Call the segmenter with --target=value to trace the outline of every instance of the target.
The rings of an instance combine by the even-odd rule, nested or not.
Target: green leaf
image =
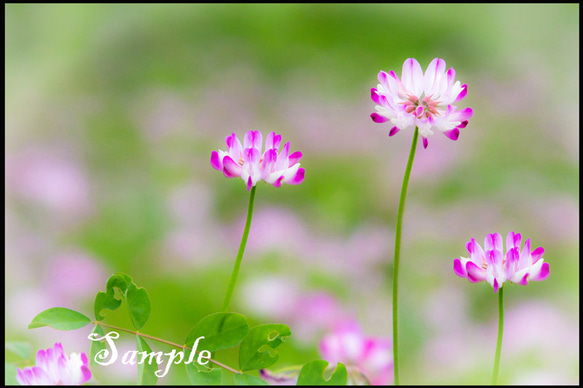
[[[329,379],[325,379],[324,374],[325,370],[329,363],[323,360],[315,360],[304,365],[301,370],[298,379],[297,385],[346,385],[347,381],[347,372],[346,368],[342,363],[338,363],[335,370],[332,374]]]
[[[234,375],[235,386],[236,385],[269,385],[267,382],[260,378],[247,374],[242,373],[238,373]]]
[[[47,326],[53,327],[58,330],[74,330],[83,327],[92,321],[89,318],[78,312],[65,308],[58,307],[54,308],[51,308],[42,312],[35,317],[27,328],[32,329]]]
[[[106,286],[106,290],[108,293],[112,291],[117,293],[117,299],[121,299],[121,296],[125,295],[127,289],[129,285],[133,283],[132,278],[127,275],[123,273],[116,273],[109,278]]]
[[[132,284],[132,279],[127,275],[122,273],[118,273],[111,276],[108,280],[106,286],[106,292],[99,291],[96,296],[94,307],[94,311],[97,321],[103,320],[108,310],[111,311],[115,310],[120,307],[123,298],[129,285]]]
[[[97,341],[92,340],[90,347],[90,365],[93,366],[99,365],[95,362],[95,358],[98,353],[103,350],[107,348],[105,340]],[[100,325],[95,325],[94,329],[93,329],[92,333],[97,333],[100,337],[104,337],[105,333],[103,329]]]
[[[216,368],[212,369],[199,366],[195,361],[185,365],[187,373],[188,378],[192,385],[217,385],[221,384],[222,380],[222,368]]]
[[[240,344],[249,332],[249,328],[246,317],[237,313],[215,313],[202,318],[192,329],[188,335],[185,344],[191,348],[198,337],[205,336],[199,343],[197,347],[198,351],[203,350],[207,350],[211,352],[229,348]]]
[[[11,352],[13,354],[18,358],[14,361],[20,361],[29,359],[31,354],[31,347],[30,343],[26,342],[5,342],[5,351]]]
[[[108,310],[112,311],[117,309],[121,304],[121,299],[116,299],[114,294],[112,292],[111,294],[99,291],[96,296],[94,304],[94,311],[97,322],[103,320]]]
[[[275,349],[292,334],[288,326],[283,324],[265,324],[256,326],[250,329],[248,334],[241,344],[239,355],[240,370],[245,371],[266,368],[274,364],[277,360],[279,356]]]
[[[138,385],[156,385],[158,378],[155,373],[158,369],[158,365],[156,357],[148,357],[146,360],[145,358],[143,363],[140,363],[141,357],[138,357],[137,372]],[[137,344],[137,348],[138,354],[141,352],[152,353],[151,349],[144,339],[140,336],[136,335]]]
[[[140,330],[149,318],[151,310],[151,301],[145,288],[138,287],[132,282],[128,287],[126,296],[130,315],[132,322],[136,330]]]

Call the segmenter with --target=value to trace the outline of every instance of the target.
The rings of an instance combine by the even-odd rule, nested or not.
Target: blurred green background
[[[150,293],[153,310],[143,332],[180,343],[197,320],[220,309],[242,231],[249,196],[241,179],[227,179],[209,165],[211,151],[225,148],[224,137],[234,132],[241,138],[247,130],[274,131],[302,153],[306,177],[301,185],[276,188],[261,183],[257,190],[254,220],[232,307],[255,323],[283,321],[269,309],[257,310],[267,290],[256,284],[290,284],[296,294],[327,293],[372,336],[391,337],[391,269],[398,198],[412,134],[404,131],[389,139],[388,126],[371,122],[370,88],[376,87],[378,70],[401,72],[403,60],[414,56],[424,69],[437,56],[456,69],[456,79],[468,85],[468,95],[458,107],[472,106],[474,115],[456,143],[437,133],[430,138],[428,149],[417,148],[404,222],[401,274],[402,383],[413,384],[488,384],[496,339],[497,299],[486,284],[474,285],[452,273],[453,258],[466,255],[465,243],[473,237],[481,243],[486,233],[516,231],[543,248],[552,273],[548,280],[525,287],[510,285],[505,293],[506,323],[499,382],[510,384],[579,384],[579,4],[444,5],[350,4],[184,5],[5,5],[6,245],[6,341],[29,341],[33,353],[62,341],[67,352],[89,352],[88,327],[73,333],[25,327],[43,309],[60,305],[92,315],[92,299],[111,273],[125,272]],[[280,346],[278,368],[318,359],[317,345],[323,330]],[[136,383],[130,367],[92,368],[96,383]],[[105,322],[130,327],[124,310],[110,314]],[[187,381],[178,366],[161,383],[176,384]],[[287,321],[294,334],[303,323],[309,333],[311,322]],[[236,352],[226,352],[218,358],[236,366]],[[127,350],[134,341],[127,335]]]

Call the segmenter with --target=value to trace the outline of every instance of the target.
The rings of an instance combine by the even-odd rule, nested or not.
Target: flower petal
[[[372,113],[370,116],[373,121],[377,123],[383,123],[387,121],[389,121],[389,119],[377,113]]]
[[[398,133],[400,129],[396,126],[392,128],[391,129],[389,132],[389,136],[393,136],[397,133]]]
[[[446,136],[452,140],[456,141],[457,139],[458,141],[459,135],[460,133],[458,128],[457,127],[453,129],[443,132],[445,136]]]
[[[485,270],[479,267],[474,263],[472,261],[468,261],[466,264],[466,268],[465,268],[468,275],[467,277],[472,283],[479,282],[486,280],[487,276],[486,277],[487,274]]]
[[[409,58],[403,63],[403,68],[401,80],[407,91],[412,92],[416,97],[420,97],[423,91],[423,81],[424,77],[422,68],[417,60],[413,58]]]
[[[458,276],[465,278],[467,277],[467,272],[465,269],[465,267],[462,262],[459,258],[455,258],[457,259],[454,259],[453,267],[454,273]]]
[[[217,170],[222,171],[223,167],[222,162],[219,157],[219,153],[216,151],[212,151],[210,160],[211,166]]]
[[[222,164],[223,162],[223,172],[225,176],[229,178],[241,176],[242,168],[239,164],[236,163],[231,157],[227,155],[223,159]]]

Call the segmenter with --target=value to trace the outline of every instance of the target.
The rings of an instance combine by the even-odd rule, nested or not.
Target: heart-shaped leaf
[[[140,330],[149,318],[151,310],[151,304],[149,296],[147,292],[144,288],[138,287],[133,283],[128,286],[126,297],[132,322],[136,330]]]
[[[97,321],[103,320],[107,311],[113,311],[120,307],[123,298],[129,285],[132,284],[132,279],[127,275],[122,273],[118,273],[111,276],[108,280],[106,286],[106,292],[99,291],[96,296],[94,307],[94,311]]]
[[[275,349],[292,334],[288,326],[283,324],[263,324],[251,328],[247,336],[240,345],[239,359],[240,369],[244,371],[266,368],[274,364],[277,360],[279,356]]]
[[[315,360],[304,365],[301,370],[298,378],[297,385],[346,385],[347,381],[347,371],[345,366],[342,363],[338,362],[336,368],[328,380],[324,378],[324,371],[329,363],[324,360]]]
[[[196,362],[192,362],[194,363],[185,364],[186,369],[188,378],[192,385],[217,385],[221,384],[222,380],[222,368],[216,368],[212,369],[204,367],[199,366]]]
[[[198,351],[203,350],[207,350],[211,352],[229,348],[240,344],[249,332],[249,328],[246,317],[237,313],[215,313],[202,318],[192,329],[188,335],[185,344],[185,345],[191,348],[198,337],[205,336],[199,343],[197,347]]]

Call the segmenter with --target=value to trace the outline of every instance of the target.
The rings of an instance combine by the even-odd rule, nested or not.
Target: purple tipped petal
[[[236,138],[236,137],[235,133],[232,133],[232,134],[226,137],[225,140],[226,144],[229,150],[233,145],[234,141]]]
[[[458,276],[466,278],[467,277],[467,273],[461,261],[462,260],[455,258],[457,259],[454,259],[453,267],[454,273]]]
[[[549,263],[543,263],[541,267],[540,272],[532,277],[531,280],[536,281],[542,281],[546,279],[547,279],[550,274],[550,268]]]
[[[219,153],[217,151],[213,151],[211,154],[211,158],[210,160],[211,166],[217,170],[222,171],[223,167],[222,162],[219,157]]]
[[[499,288],[499,285],[496,278],[494,278],[493,283],[493,287],[494,293],[498,293],[497,292]]]
[[[283,179],[284,179],[284,176],[283,175],[279,177],[273,184],[274,187],[281,187]]]
[[[460,101],[464,98],[466,97],[467,93],[467,84],[463,84],[465,85],[462,85],[462,89],[461,91],[455,99],[454,102],[456,102]]]
[[[443,132],[445,136],[446,136],[452,140],[456,141],[459,137],[459,133],[460,134],[458,127],[454,128],[454,129]]]
[[[234,161],[231,157],[227,156],[226,155],[223,159],[223,172],[225,176],[229,178],[242,176],[241,175],[242,169],[242,167]]]
[[[471,240],[466,243],[466,249],[471,256],[476,249],[476,246],[477,244],[474,238],[471,239]]]
[[[502,248],[502,244],[503,244],[501,235],[498,233],[493,233],[488,235],[487,235],[484,242],[484,250],[487,251],[496,250],[502,252],[503,246]]]
[[[250,176],[247,181],[247,191],[248,191],[254,186],[252,180]]]
[[[519,285],[523,285],[523,286],[528,284],[528,278],[529,274],[527,272],[518,283]]]
[[[506,266],[506,275],[507,279],[508,279],[512,278],[517,269],[519,258],[519,249],[515,247],[516,248],[512,248],[507,252],[506,257],[505,268]]]
[[[544,249],[541,247],[538,248],[531,252],[532,262],[533,264],[537,262],[541,259],[544,253]]]
[[[246,133],[244,139],[244,143],[243,145],[245,149],[252,148],[254,148],[261,152],[262,146],[262,135],[260,131],[255,131],[251,130]]]
[[[389,121],[389,119],[377,113],[372,113],[370,116],[373,121],[377,123],[383,123],[387,121]]]
[[[473,115],[473,109],[471,108],[464,108],[464,109],[457,111],[454,112],[450,114],[449,119],[453,121],[458,121],[463,122],[469,120]]]
[[[465,268],[468,276],[467,277],[472,283],[479,282],[486,280],[486,271],[470,261],[469,260],[466,264],[466,268]]]
[[[461,122],[461,124],[457,126],[456,127],[456,128],[461,129],[465,128],[468,124],[468,123],[467,119],[466,121]]]
[[[392,128],[391,129],[389,132],[389,136],[393,136],[397,133],[398,133],[400,129],[396,126]]]
[[[374,102],[379,105],[381,104],[380,99],[380,97],[377,89],[375,88],[371,88],[371,98],[373,101]]]
[[[304,179],[305,172],[304,168],[299,168],[294,177],[288,182],[287,183],[296,185],[302,183]]]
[[[299,151],[297,151],[289,155],[289,166],[287,167],[290,167],[294,165],[300,161],[302,157],[302,153]]]
[[[384,71],[380,71],[378,75],[378,78],[381,84],[385,85],[388,84],[388,74],[385,72]]]
[[[424,149],[426,149],[428,145],[428,139],[424,137],[422,139]]]

